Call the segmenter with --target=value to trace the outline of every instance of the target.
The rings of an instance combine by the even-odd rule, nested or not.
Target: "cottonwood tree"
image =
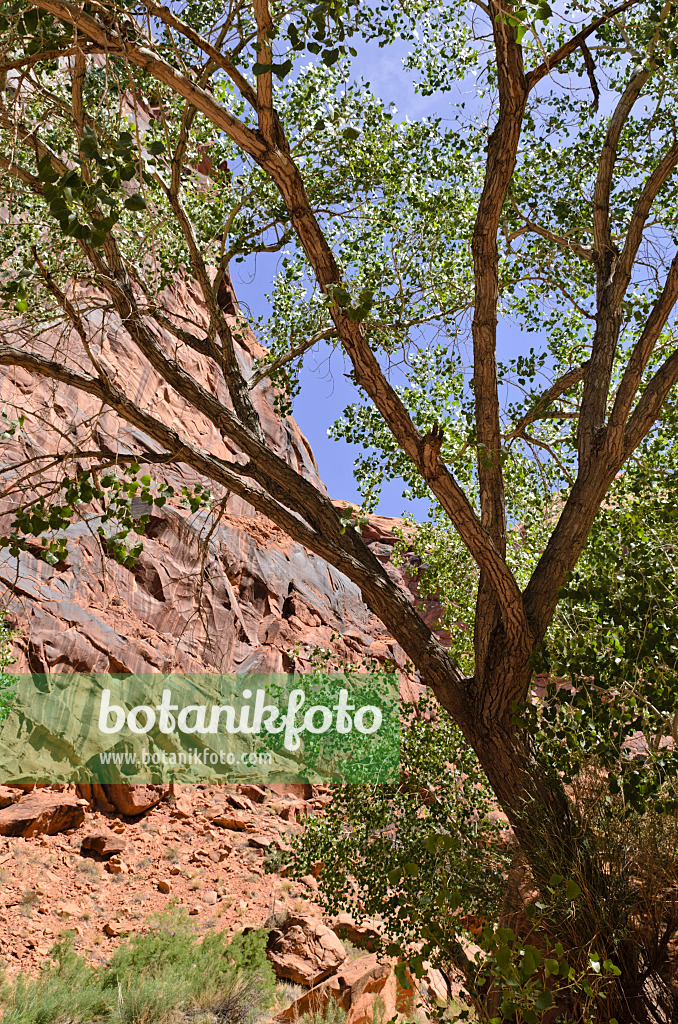
[[[534,815],[551,826],[550,870],[586,858],[586,845],[562,787],[536,757],[532,738],[513,713],[530,692],[533,659],[552,621],[560,590],[578,559],[611,483],[655,428],[678,374],[672,319],[678,292],[676,244],[676,7],[669,3],[509,3],[366,5],[351,2],[184,4],[3,0],[1,144],[6,219],[2,365],[20,367],[91,395],[150,439],[138,463],[174,462],[244,499],[293,537],[346,574],[399,643],[472,746],[538,877],[542,868]],[[476,578],[471,645],[463,665],[445,648],[331,501],[271,450],[251,398],[266,377],[279,384],[282,412],[298,387],[303,354],[327,339],[342,351],[366,404],[335,429],[378,446],[382,468],[396,471],[433,502],[438,525],[456,535]],[[126,388],[125,366],[105,367],[82,297],[91,285],[142,356],[174,393],[212,423],[242,455],[234,464],[200,448],[156,409],[140,407]],[[398,122],[393,111],[354,78],[355,47],[388,46],[410,39],[408,65],[422,92],[451,98],[450,121]],[[272,353],[247,380],[237,359],[238,312],[230,291],[230,266],[264,253],[279,253],[282,268],[273,286],[273,314],[259,328]],[[166,288],[180,270],[198,282],[210,320],[206,334],[173,315]],[[76,504],[99,499],[105,486],[74,476],[56,518],[42,505],[38,525],[58,527]],[[508,316],[543,344],[505,365],[498,360],[498,336]],[[39,339],[60,318],[81,339],[78,364],[44,351]],[[189,349],[209,359],[230,400],[186,369]],[[514,527],[541,480],[541,515],[528,544]],[[587,864],[590,886],[604,901],[606,881],[599,864]],[[403,351],[410,370],[405,384],[388,369]],[[15,545],[34,522],[19,518]],[[361,468],[369,488],[376,480],[368,460]],[[467,338],[471,372],[464,376]]]

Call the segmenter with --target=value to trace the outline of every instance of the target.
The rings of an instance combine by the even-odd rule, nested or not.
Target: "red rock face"
[[[144,537],[144,553],[132,569],[120,566],[100,548],[95,521],[70,527],[68,560],[53,568],[41,559],[37,542],[34,553],[22,553],[18,560],[0,550],[0,591],[12,621],[19,629],[17,670],[39,672],[80,671],[144,672],[167,671],[285,671],[293,666],[287,651],[308,645],[332,646],[341,658],[355,662],[367,655],[404,664],[403,652],[363,603],[358,589],[339,572],[294,542],[244,502],[232,495],[215,529],[205,510],[193,515],[175,502],[154,511]],[[25,436],[3,442],[4,479],[12,479],[11,463],[36,454],[86,451],[98,447],[139,452],[148,440],[90,397],[10,367],[0,375],[0,399],[10,418],[21,411],[26,415]],[[230,461],[239,458],[215,428],[173,394],[144,361],[114,317],[93,308],[89,319],[101,327],[103,365],[125,382],[129,393],[199,445]],[[277,453],[319,488],[324,489],[311,449],[292,418],[283,421],[274,413],[272,388],[263,385],[253,392],[266,436]],[[375,516],[364,533],[380,559],[388,563],[398,521]],[[228,403],[211,362],[195,352],[182,350],[182,359],[188,370]],[[191,282],[178,284],[173,299],[181,314],[205,328],[205,311]],[[60,358],[76,363],[79,342],[67,333],[44,339],[46,353],[58,343]],[[263,350],[249,333],[238,353],[246,373]],[[191,471],[163,468],[161,476],[178,490],[197,481]],[[387,566],[402,585],[410,583],[399,570]],[[81,302],[96,300],[94,292],[79,292]]]

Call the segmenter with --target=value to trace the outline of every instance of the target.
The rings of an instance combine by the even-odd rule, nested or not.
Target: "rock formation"
[[[192,514],[175,500],[153,511],[143,539],[144,552],[132,569],[120,565],[104,552],[96,532],[97,513],[67,529],[69,552],[67,560],[51,567],[42,558],[39,545],[15,558],[0,549],[0,598],[18,630],[16,670],[44,673],[71,671],[147,672],[188,671],[286,671],[292,666],[287,651],[308,645],[334,646],[339,656],[353,662],[368,656],[404,664],[403,652],[363,603],[358,589],[335,569],[288,538],[277,527],[234,495],[224,496],[223,512],[215,526],[205,510]],[[155,449],[148,439],[87,396],[17,368],[7,368],[0,377],[0,400],[9,418],[26,415],[23,431],[0,442],[0,463],[6,483],[24,472],[10,467],[49,453],[73,456],[88,449],[135,452]],[[111,313],[98,309],[95,294],[81,289],[80,301],[90,301],[89,320],[101,325],[101,363],[123,368],[132,396],[222,458],[233,461],[238,457],[218,431],[161,383]],[[252,393],[271,447],[319,488],[324,489],[311,449],[292,418],[281,419],[275,414],[272,386],[262,385]],[[378,558],[388,563],[400,521],[374,516],[365,533]],[[180,315],[205,328],[205,310],[192,282],[181,282],[172,294]],[[209,359],[185,349],[181,356],[189,371],[218,393],[221,388]],[[178,491],[197,482],[193,472],[168,466],[153,471]],[[247,373],[264,351],[250,332],[243,341],[238,355]],[[61,360],[80,342],[67,334],[44,338],[46,352],[58,343]],[[398,569],[390,568],[404,586],[410,582]],[[73,474],[73,460],[58,471]],[[75,464],[84,470],[88,463],[76,457]],[[13,496],[0,509],[13,506]],[[5,514],[3,529],[12,519]],[[165,345],[175,344],[167,334]]]

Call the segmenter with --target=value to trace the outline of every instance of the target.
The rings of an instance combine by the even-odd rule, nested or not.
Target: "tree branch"
[[[593,95],[593,111],[598,112],[600,97],[600,92],[595,75],[595,64],[591,53],[586,43],[585,39],[582,39],[579,47],[583,56],[586,69]]]
[[[516,213],[523,221],[526,229],[556,244],[562,249],[572,251],[589,262],[593,262],[593,252],[589,247],[583,246],[565,237],[560,236],[548,229],[542,227],[529,219],[519,208],[516,202],[511,198],[511,204]]]
[[[203,89],[192,82],[163,59],[146,47],[137,45],[83,11],[80,7],[68,0],[34,0],[34,5],[69,23],[81,33],[100,45],[110,55],[123,54],[133,64],[141,68],[182,96],[220,128],[247,154],[260,164],[265,160],[268,150],[258,133],[252,131]]]
[[[259,129],[263,137],[269,145],[275,145],[278,125],[277,120],[274,116],[272,88],[272,71],[268,70],[257,75],[257,104]],[[257,62],[261,65],[271,65],[273,61],[273,55],[270,40],[273,34],[273,27],[268,0],[253,0],[253,8],[257,26],[257,37],[259,49]]]
[[[107,379],[107,374],[92,351],[84,324],[74,306],[58,286],[38,255],[37,249],[34,245],[32,249],[33,255],[47,289],[57,301],[64,311],[80,338],[87,355],[100,378]]]
[[[31,187],[37,194],[42,195],[42,184],[39,179],[14,162],[1,155],[0,156],[0,167],[4,168],[9,173],[23,181]]]
[[[659,337],[678,299],[678,254],[675,255],[670,267],[664,287],[651,312],[640,336],[630,356],[616,395],[615,402],[608,422],[608,442],[620,457],[631,441],[625,435],[631,430],[638,430],[636,425],[639,421],[632,418],[634,425],[626,427],[626,422],[634,400],[642,381],[642,376]]]
[[[212,358],[218,358],[224,378],[236,412],[240,419],[261,443],[265,440],[260,420],[252,402],[247,385],[242,374],[236,357],[231,330],[218,304],[217,297],[195,237],[193,226],[185,211],[178,192],[166,186],[161,177],[156,175],[163,188],[177,219],[189,249],[193,271],[200,285],[213,327],[218,333],[222,344],[220,351],[212,344]]]
[[[12,70],[19,70],[32,67],[39,62],[62,59],[71,57],[78,52],[78,47],[72,46],[65,49],[42,50],[37,53],[17,60],[0,63],[0,70],[4,72]],[[99,53],[102,51],[98,48],[88,48],[87,53]]]
[[[544,416],[549,406],[571,388],[582,381],[590,363],[587,361],[581,365],[569,370],[554,382],[552,386],[543,393],[529,412],[525,414],[512,430],[504,436],[506,440],[519,437],[526,427]]]
[[[242,95],[253,108],[257,110],[257,99],[256,92],[238,68],[225,58],[224,55],[164,5],[154,3],[150,0],[142,0],[151,17],[157,17],[167,26],[174,29],[189,40],[211,58],[215,65],[225,71],[237,87]]]
[[[578,431],[578,450],[580,466],[585,466],[601,446],[604,432],[606,412],[614,361],[622,320],[620,305],[621,297],[613,284],[618,255],[612,236],[610,220],[610,200],[613,173],[620,135],[651,73],[641,66],[634,71],[612,114],[601,153],[594,192],[593,210],[594,260],[596,268],[597,288],[597,308],[596,325],[588,371],[585,377]]]
[[[577,33],[557,50],[550,55],[539,65],[527,73],[526,79],[528,91],[532,90],[536,84],[540,81],[564,60],[576,52],[593,32],[627,9],[640,3],[642,0],[627,0],[622,4],[597,18],[588,26]]]
[[[673,259],[662,294],[654,304],[642,332],[631,354],[618,390],[607,428],[608,443],[620,458],[628,448],[638,430],[638,424],[645,419],[649,428],[656,417],[648,420],[651,397],[645,399],[649,385],[645,390],[635,410],[640,409],[639,418],[633,415],[627,427],[626,422],[639,387],[648,360],[659,338],[678,299],[678,253]],[[638,445],[636,441],[632,450]]]
[[[251,391],[260,383],[287,364],[297,358],[320,341],[328,339],[336,334],[336,329],[332,327],[322,329],[296,345],[254,373],[248,382],[248,387]]]
[[[628,457],[632,454],[660,416],[662,406],[671,389],[678,383],[678,350],[675,350],[650,380],[628,421],[624,437],[624,457]]]
[[[74,66],[72,72],[72,111],[78,139],[82,141],[85,119],[83,103],[83,91],[86,69],[85,53],[78,45],[76,52]]]
[[[485,175],[471,242],[475,288],[475,305],[472,325],[474,374],[473,379],[478,447],[477,467],[482,525],[503,559],[506,551],[506,518],[504,481],[501,457],[502,438],[501,433],[496,354],[497,307],[499,291],[499,260],[498,235],[502,211],[515,168],[528,92],[523,65],[522,49],[516,42],[515,29],[504,16],[504,0],[492,0],[492,20],[499,99],[498,119],[488,141]],[[500,614],[505,617],[505,609],[497,599],[496,588],[481,567],[475,618],[474,644],[476,668],[479,677],[483,679]],[[530,634],[525,622],[524,635]]]
[[[633,108],[650,76],[650,71],[639,67],[634,72],[617,104],[610,120],[601,153],[594,192],[593,219],[594,249],[596,261],[604,278],[610,256],[616,251],[612,238],[609,211],[613,172],[617,157],[617,149],[621,133]]]
[[[678,165],[678,141],[667,152],[646,182],[633,212],[627,234],[626,241],[614,273],[614,278],[610,301],[612,305],[621,303],[631,280],[635,260],[642,241],[644,228],[652,206],[659,191],[673,173]]]

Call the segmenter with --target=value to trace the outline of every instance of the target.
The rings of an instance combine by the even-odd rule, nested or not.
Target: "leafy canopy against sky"
[[[437,423],[445,430],[442,454],[475,502],[477,446],[471,397],[470,336],[474,284],[470,242],[484,171],[485,150],[498,108],[489,19],[482,4],[341,4],[333,2],[274,8],[274,96],[312,205],[345,277],[344,293],[335,297],[361,321],[422,434]],[[513,525],[529,523],[529,532],[513,531],[510,557],[516,574],[525,580],[545,539],[555,494],[567,488],[576,474],[576,385],[546,408],[535,404],[550,379],[587,360],[594,325],[595,277],[591,256],[594,183],[609,117],[631,69],[642,70],[649,47],[654,70],[622,132],[611,197],[612,237],[621,243],[645,179],[674,141],[676,11],[672,5],[631,2],[531,92],[518,160],[501,221],[500,336],[511,340],[499,368],[508,510]],[[51,321],[54,303],[32,287],[39,278],[31,248],[44,249],[44,211],[63,231],[41,256],[55,279],[91,274],[77,240],[87,236],[96,246],[111,226],[129,263],[143,267],[150,292],[166,285],[189,264],[189,253],[165,194],[166,157],[177,145],[184,101],[142,71],[121,61],[89,61],[84,82],[87,118],[78,159],[90,182],[76,188],[45,167],[45,195],[37,197],[10,176],[2,184],[10,218],[2,237],[5,297],[33,332]],[[309,372],[322,346],[336,348],[326,297],[319,292],[275,187],[265,173],[206,118],[197,113],[189,142],[191,166],[208,166],[209,179],[189,173],[182,185],[183,202],[207,264],[227,254],[234,274],[252,275],[257,334],[275,357],[317,336],[317,345],[276,373],[283,414],[315,389]],[[4,3],[4,47],[9,63],[6,97],[19,100],[26,120],[39,124],[43,141],[67,160],[73,151],[70,75],[61,63],[31,60],[43,46],[67,44],[71,26],[20,2]],[[375,508],[385,481],[403,479],[408,500],[431,504],[430,521],[422,538],[431,564],[457,566],[448,582],[456,591],[475,570],[431,495],[370,403],[359,393],[336,423],[317,413],[316,429],[361,446],[356,476],[366,509]],[[662,284],[676,241],[676,183],[670,176],[656,202],[624,308],[619,367],[636,340]],[[253,83],[262,71],[250,6],[193,2],[171,8],[176,16],[227,53],[240,74]],[[529,68],[604,10],[598,4],[530,4],[514,12]],[[165,24],[151,6],[126,4],[117,11],[151,27],[159,51],[171,64],[191,70],[203,65],[203,51]],[[211,79],[212,94],[252,128],[255,119],[231,78],[217,69]],[[649,376],[674,344],[670,322],[646,371]],[[330,366],[343,394],[353,374],[336,351]],[[411,121],[398,108],[402,96],[430,112]],[[385,77],[379,67],[393,68],[395,50],[402,74]],[[332,459],[320,465],[333,492]],[[380,96],[365,83],[376,69]],[[105,210],[92,217],[87,194]]]

